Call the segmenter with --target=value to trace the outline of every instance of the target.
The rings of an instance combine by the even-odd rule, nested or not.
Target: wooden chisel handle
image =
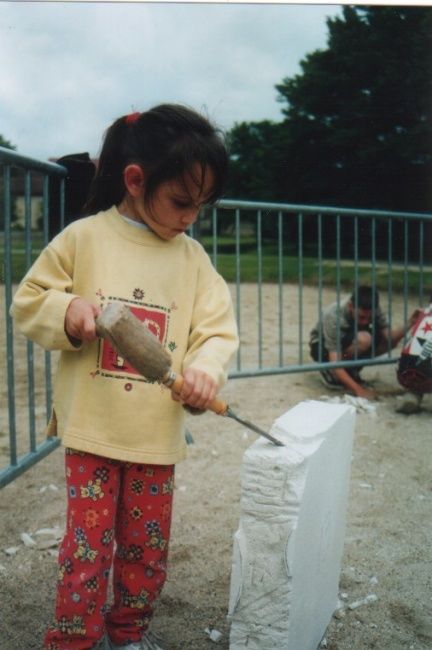
[[[182,387],[184,382],[184,378],[179,374],[175,373],[174,371],[170,370],[164,377],[162,380],[162,383],[171,389],[178,393],[180,393]],[[211,403],[208,408],[208,409],[219,415],[226,415],[228,408],[228,404],[224,401],[216,397]]]

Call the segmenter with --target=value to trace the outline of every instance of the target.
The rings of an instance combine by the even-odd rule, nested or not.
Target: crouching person
[[[401,326],[390,330],[387,319],[380,306],[378,290],[362,284],[347,298],[339,303],[333,303],[324,309],[320,319],[311,332],[310,337],[310,352],[313,359],[318,362],[333,362],[375,358],[395,348],[416,320],[418,309],[414,312],[406,326]],[[320,371],[322,380],[327,388],[345,390],[357,396],[373,400],[376,396],[375,392],[364,384],[360,374],[361,367],[325,369]]]

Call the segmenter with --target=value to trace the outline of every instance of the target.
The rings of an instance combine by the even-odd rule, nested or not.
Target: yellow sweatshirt
[[[74,347],[64,331],[65,313],[72,299],[79,296],[103,307],[114,300],[126,304],[158,337],[172,357],[174,370],[180,372],[191,366],[206,372],[221,386],[225,380],[229,364],[238,344],[237,332],[229,290],[199,243],[185,235],[180,235],[169,241],[162,240],[150,230],[138,228],[128,222],[113,208],[74,222],[65,229],[46,247],[22,281],[14,297],[11,312],[21,332],[46,349],[61,351],[54,392],[54,411],[51,425],[67,447],[120,460],[140,463],[173,464],[185,457],[184,410],[179,403],[173,401],[169,390],[142,377],[103,340]]]

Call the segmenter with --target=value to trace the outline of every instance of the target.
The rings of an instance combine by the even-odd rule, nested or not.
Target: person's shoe
[[[322,370],[318,372],[320,372],[321,380],[324,385],[331,390],[342,390],[344,387],[329,370]]]
[[[161,642],[160,637],[151,631],[147,630],[143,635],[141,642],[141,650],[163,650],[162,646],[158,644]]]
[[[105,635],[105,643],[104,650],[163,650],[162,646],[159,645],[160,639],[157,635],[149,631],[145,631],[140,641],[135,642],[120,646],[121,645],[115,645],[110,639],[108,634]]]
[[[396,412],[408,415],[419,413],[422,409],[421,410],[422,395],[408,392],[402,396],[396,398],[397,400]]]
[[[107,633],[105,636],[105,641],[104,650],[141,650],[142,646],[140,641],[126,644],[127,645],[117,645],[113,643]]]

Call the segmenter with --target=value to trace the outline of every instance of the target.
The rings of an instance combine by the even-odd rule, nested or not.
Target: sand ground
[[[431,466],[432,431],[431,424],[432,402],[428,397],[421,412],[407,417],[395,412],[398,388],[393,365],[365,369],[363,375],[382,395],[373,414],[362,412],[357,415],[345,543],[340,580],[340,592],[347,605],[372,593],[378,597],[376,601],[332,618],[326,633],[326,647],[331,650],[423,650],[432,649],[431,530],[432,477]],[[209,414],[188,418],[187,426],[194,439],[187,460],[177,466],[174,514],[168,580],[155,615],[154,628],[163,635],[166,650],[206,650],[216,645],[206,636],[205,628],[216,628],[223,635],[216,648],[229,649],[227,613],[233,536],[239,521],[240,470],[244,451],[257,437],[232,420]],[[53,550],[25,546],[19,536],[24,532],[31,534],[44,527],[64,527],[63,452],[60,448],[0,491],[1,528],[0,533],[0,650],[41,650],[43,632],[52,615],[57,568]],[[231,380],[221,393],[237,412],[267,430],[278,416],[302,400],[319,399],[327,393],[314,372]],[[246,355],[252,355],[256,333],[256,290],[249,289],[244,301],[242,338]],[[269,335],[277,326],[277,313],[268,307],[276,302],[275,288],[265,287],[263,307],[264,355],[275,356],[275,341]],[[286,287],[285,341],[288,356],[298,340],[294,288]],[[316,310],[314,293],[304,290],[304,325],[313,325]],[[5,451],[5,415],[3,411],[1,446]],[[26,375],[24,360],[16,367],[18,377]],[[17,355],[24,355],[22,344],[17,343]],[[13,546],[18,550],[11,556],[4,552]]]

